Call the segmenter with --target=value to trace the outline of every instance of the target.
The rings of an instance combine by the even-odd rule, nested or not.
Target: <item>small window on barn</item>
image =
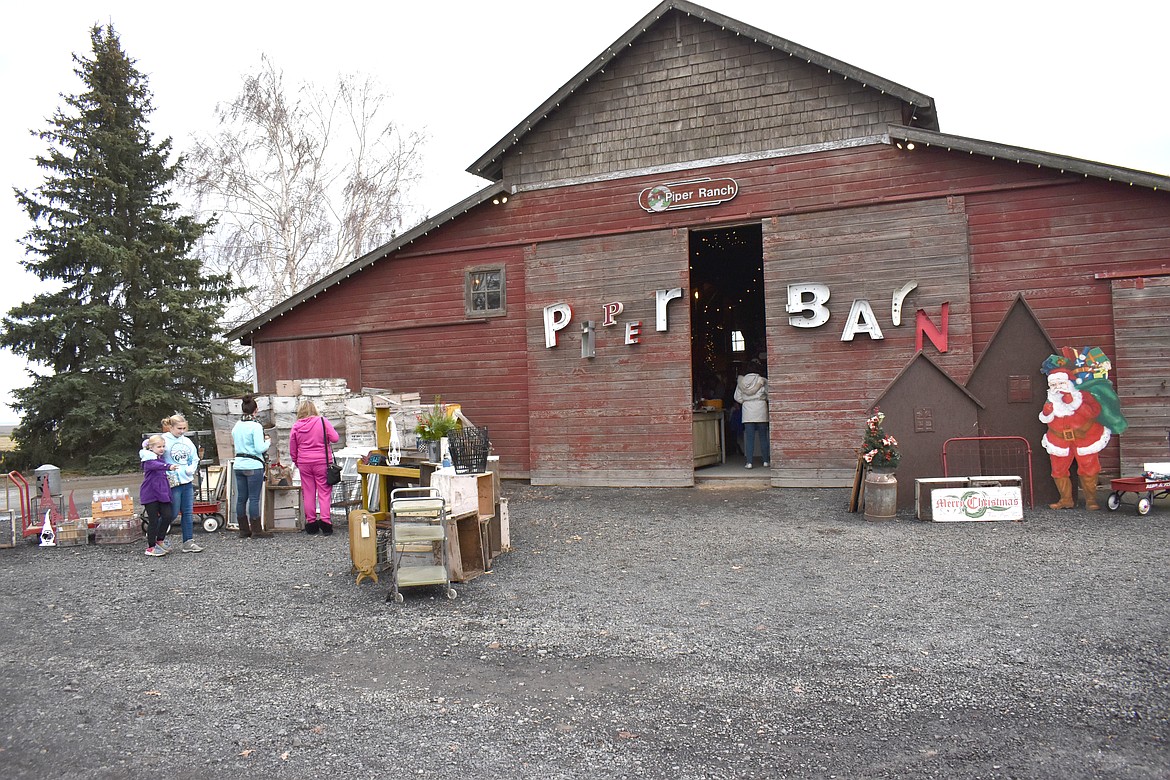
[[[465,292],[466,313],[468,317],[482,317],[501,316],[506,313],[505,288],[505,276],[503,267],[486,267],[467,270]]]
[[[1007,379],[1008,385],[1008,403],[1033,403],[1033,388],[1032,377],[1028,375],[1009,375]]]
[[[742,331],[734,330],[731,335],[731,344],[732,352],[745,352],[745,341]]]

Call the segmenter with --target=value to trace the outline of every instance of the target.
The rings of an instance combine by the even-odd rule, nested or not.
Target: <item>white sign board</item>
[[[1014,521],[1023,519],[1022,491],[1020,487],[970,487],[940,488],[931,491],[932,520],[936,522],[979,521]]]

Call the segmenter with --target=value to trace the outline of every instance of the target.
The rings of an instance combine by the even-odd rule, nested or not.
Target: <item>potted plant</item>
[[[865,482],[865,518],[870,519],[891,519],[896,515],[897,483],[894,473],[901,459],[896,439],[883,431],[884,414],[875,406],[872,416],[867,419],[860,457],[866,462],[868,471]]]
[[[414,431],[422,441],[426,442],[427,459],[433,462],[439,462],[441,458],[441,443],[442,439],[460,428],[460,423],[446,408],[442,403],[440,396],[435,396],[434,405],[420,416]]]
[[[892,473],[898,468],[898,461],[902,460],[902,456],[898,451],[898,440],[891,436],[887,436],[882,427],[882,423],[886,418],[885,413],[874,406],[873,414],[865,423],[865,438],[861,443],[861,456],[869,466],[869,471]]]

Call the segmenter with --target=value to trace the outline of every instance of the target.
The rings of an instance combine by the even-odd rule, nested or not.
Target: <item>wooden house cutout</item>
[[[1046,380],[1040,369],[1045,359],[1058,351],[1023,295],[1017,295],[977,361],[966,384],[968,390],[984,402],[979,414],[978,436],[1017,436],[1026,439],[1031,448],[1032,480],[1036,506],[1056,501],[1059,497],[1050,476],[1049,457],[1040,444],[1047,427],[1038,418],[1047,394]]]
[[[898,440],[901,458],[897,471],[898,484],[897,507],[901,509],[913,508],[915,500],[915,479],[943,476],[942,449],[948,438],[976,435],[981,402],[924,353],[918,351],[874,403],[885,413],[884,431]]]

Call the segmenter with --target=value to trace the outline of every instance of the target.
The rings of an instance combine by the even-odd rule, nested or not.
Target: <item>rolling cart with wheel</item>
[[[389,503],[389,538],[387,546],[387,566],[390,572],[390,585],[386,600],[401,603],[403,599],[400,588],[428,585],[443,585],[448,599],[456,599],[457,593],[451,586],[451,568],[446,534],[448,528],[446,503],[436,488],[421,488],[400,488],[392,490]],[[427,544],[433,549],[437,545],[439,549],[436,554],[440,563],[405,563],[404,556],[407,546]]]
[[[1154,499],[1170,496],[1170,479],[1164,478],[1152,479],[1144,477],[1111,479],[1111,492],[1107,499],[1107,505],[1110,510],[1116,510],[1120,508],[1123,502],[1123,497],[1128,493],[1134,493],[1138,495],[1136,508],[1139,515],[1145,515],[1149,513],[1152,507]]]
[[[225,486],[227,482],[227,472],[223,467],[201,463],[198,475],[194,482],[192,510],[195,522],[207,533],[214,533],[225,526],[227,514],[224,505]],[[149,533],[149,521],[144,507],[140,513],[140,522],[143,533]],[[176,513],[175,523],[180,521]]]

